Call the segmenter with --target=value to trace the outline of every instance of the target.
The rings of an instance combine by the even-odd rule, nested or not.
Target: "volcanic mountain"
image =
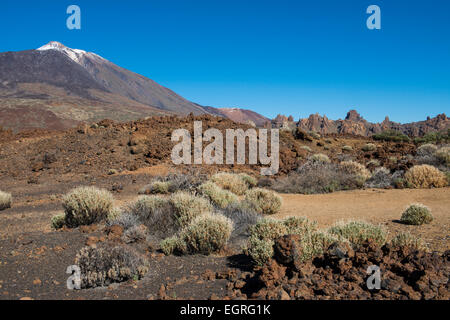
[[[0,126],[14,129],[37,128],[60,129],[74,126],[83,121],[94,121],[106,118],[122,121],[131,120],[148,116],[174,114],[185,115],[190,113],[199,114],[209,113],[200,106],[187,100],[150,79],[120,67],[94,53],[69,48],[57,42],[51,42],[36,50],[0,53]]]

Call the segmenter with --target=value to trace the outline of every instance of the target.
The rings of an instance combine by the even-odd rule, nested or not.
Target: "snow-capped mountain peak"
[[[105,59],[95,53],[87,52],[83,50],[76,49],[72,49],[63,45],[62,43],[56,41],[52,41],[47,44],[37,49],[38,51],[55,50],[56,50],[63,53],[78,64],[83,64],[82,60],[86,57],[89,57],[94,59],[106,61]]]

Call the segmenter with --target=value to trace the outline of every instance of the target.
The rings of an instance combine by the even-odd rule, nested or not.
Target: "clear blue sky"
[[[210,106],[249,108],[272,118],[278,113],[291,114],[297,119],[318,112],[334,119],[343,118],[349,109],[356,108],[368,121],[382,121],[387,114],[393,121],[404,122],[416,121],[444,112],[450,114],[450,0],[318,0],[314,1],[286,0],[271,1],[261,0],[116,0],[46,0],[38,1],[0,0],[0,52],[34,49],[52,40],[59,41],[68,46],[94,52],[121,66],[146,76],[175,91],[191,101]],[[79,5],[82,12],[82,30],[72,32],[66,28],[66,7],[71,4]],[[371,3],[381,7],[382,30],[371,30],[366,29],[366,9]]]

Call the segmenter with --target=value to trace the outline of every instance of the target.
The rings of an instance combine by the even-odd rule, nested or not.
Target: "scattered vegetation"
[[[252,188],[257,186],[258,182],[259,181],[255,178],[245,173],[240,173],[239,175],[242,180],[247,184],[248,188]]]
[[[345,172],[342,169],[338,164],[309,161],[285,178],[275,181],[271,188],[278,192],[289,193],[311,194],[324,193],[328,193],[341,190],[349,190],[362,188],[364,185],[364,179],[356,175]]]
[[[0,210],[3,210],[11,207],[12,199],[12,197],[10,193],[5,193],[7,192],[0,191]]]
[[[443,131],[444,132],[431,132],[426,134],[422,137],[418,137],[414,139],[415,144],[430,143],[448,143],[450,140],[450,129],[447,129],[447,132]]]
[[[148,271],[147,261],[138,253],[133,248],[126,246],[121,246],[109,247],[103,246],[101,247],[85,247],[80,250],[75,259],[75,264],[81,268],[81,287],[85,288],[101,286],[105,286],[115,282],[121,282],[133,279],[141,279]]]
[[[438,188],[447,186],[448,182],[445,174],[438,169],[434,167],[429,165],[424,164],[422,165],[417,165],[409,169],[405,174],[405,180],[408,186],[414,188],[430,188],[434,187]]]
[[[375,169],[372,175],[366,182],[366,187],[373,188],[385,188],[389,187],[393,185],[393,179],[391,174],[389,170],[383,167],[380,167]]]
[[[113,197],[111,193],[104,189],[99,189],[95,187],[77,187],[63,197],[63,205],[65,212],[65,224],[69,227],[76,227],[82,225],[87,225],[104,220],[107,218],[113,208]]]
[[[353,150],[353,147],[348,145],[346,145],[342,147],[342,151],[347,151],[348,152]]]
[[[400,221],[406,224],[413,225],[417,225],[428,224],[432,222],[433,221],[433,217],[429,208],[424,205],[420,204],[412,204],[404,211],[401,217]]]
[[[381,245],[386,242],[387,233],[381,226],[377,226],[363,221],[356,221],[342,222],[342,221],[335,224],[327,230],[328,232],[337,236],[348,240],[352,244],[356,246],[363,244],[365,241],[372,240]]]
[[[163,194],[168,193],[173,193],[179,191],[185,191],[194,192],[197,188],[201,184],[206,181],[207,177],[205,174],[198,173],[198,172],[193,171],[187,174],[175,173],[169,174],[165,176],[160,176],[155,178],[150,184],[143,187],[139,192],[141,194],[154,194],[159,193]]]
[[[436,158],[443,164],[447,167],[450,167],[450,148],[449,146],[445,146],[436,151],[435,154]]]
[[[371,137],[375,140],[387,141],[398,142],[409,142],[410,138],[406,135],[400,132],[393,130],[389,130],[378,134],[375,134]]]
[[[268,215],[277,213],[281,208],[282,202],[282,198],[274,192],[270,190],[259,188],[253,188],[255,189],[248,190],[245,194],[245,198],[244,200],[246,204],[255,211],[261,214]]]

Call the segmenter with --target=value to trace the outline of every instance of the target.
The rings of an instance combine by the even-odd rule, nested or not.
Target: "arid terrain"
[[[224,119],[206,116],[180,118],[171,116],[124,123],[105,121],[64,131],[30,131],[16,134],[4,130],[0,135],[0,190],[13,194],[12,206],[0,212],[0,299],[234,299],[238,298],[279,299],[448,299],[450,200],[450,188],[406,188],[398,182],[381,188],[371,188],[360,185],[354,190],[334,189],[325,194],[283,193],[283,179],[291,179],[306,166],[315,154],[327,154],[332,164],[351,159],[364,165],[374,173],[375,167],[383,166],[392,171],[407,170],[423,161],[417,155],[417,145],[411,142],[374,141],[370,138],[347,135],[329,135],[312,137],[306,132],[297,130],[281,132],[280,151],[280,173],[272,178],[260,178],[258,166],[204,166],[195,169],[209,176],[220,170],[247,173],[259,180],[258,185],[278,190],[283,204],[271,218],[305,217],[318,223],[318,228],[324,230],[340,220],[362,220],[386,228],[388,241],[400,233],[406,232],[425,241],[428,253],[385,247],[381,249],[368,242],[358,249],[345,251],[347,267],[343,267],[330,250],[313,262],[303,261],[300,267],[281,261],[291,261],[279,258],[295,239],[283,238],[275,240],[275,257],[263,266],[256,266],[242,248],[232,242],[209,255],[201,254],[164,255],[157,242],[139,241],[130,244],[148,259],[148,272],[142,277],[81,290],[68,290],[66,268],[74,264],[77,253],[85,246],[100,247],[105,244],[123,245],[122,229],[100,222],[71,228],[65,227],[55,230],[51,224],[52,217],[63,212],[63,196],[78,186],[95,186],[112,192],[115,208],[125,208],[136,200],[154,179],[172,173],[190,172],[187,166],[177,167],[170,162],[170,132],[175,127],[191,129],[192,120],[204,120],[210,128],[249,128]],[[388,278],[379,292],[368,292],[365,288],[365,263],[361,256],[385,266]],[[431,223],[418,226],[407,225],[399,221],[404,210],[413,203],[420,203],[431,209],[434,219]],[[423,284],[411,275],[421,269],[432,284]],[[363,150],[369,142],[377,145],[373,150]]]

